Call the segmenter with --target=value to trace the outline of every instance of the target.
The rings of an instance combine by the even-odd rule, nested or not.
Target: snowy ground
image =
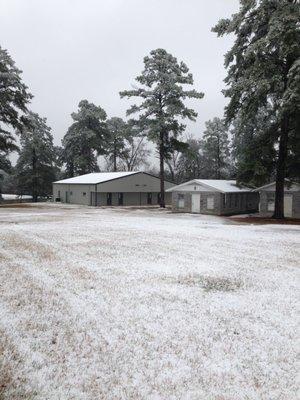
[[[300,227],[285,225],[246,225],[216,217],[184,215],[174,215],[165,210],[99,209],[51,204],[43,204],[26,208],[0,208],[0,399],[19,400],[113,399],[220,400],[296,400],[296,329],[297,325],[296,302],[299,297],[297,290],[300,253]]]

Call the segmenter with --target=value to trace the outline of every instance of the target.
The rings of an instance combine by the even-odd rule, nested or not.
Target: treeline
[[[102,171],[130,171],[142,168],[159,175],[163,186],[165,178],[178,183],[191,178],[204,177],[220,179],[234,176],[234,171],[227,128],[222,120],[217,118],[206,123],[206,129],[201,140],[192,137],[184,138],[185,126],[182,121],[185,117],[195,121],[197,115],[195,111],[186,107],[182,101],[187,97],[201,99],[204,95],[193,90],[183,90],[182,84],[193,85],[193,79],[184,63],[180,63],[162,48],[151,52],[150,57],[145,57],[145,71],[136,79],[150,89],[121,92],[122,97],[140,97],[144,100],[137,106],[131,106],[128,115],[139,112],[138,118],[126,121],[118,117],[108,118],[104,109],[86,100],[80,101],[77,112],[71,114],[73,121],[62,140],[61,146],[54,146],[51,130],[45,119],[23,107],[23,114],[17,121],[15,132],[20,139],[20,146],[16,145],[15,137],[11,134],[1,135],[6,141],[6,147],[1,148],[1,168],[6,172],[2,184],[2,190],[11,193],[32,195],[35,202],[39,197],[51,195],[53,180],[100,171],[99,157],[102,157]],[[9,66],[14,66],[13,62],[5,51],[6,58],[6,69],[12,77],[8,83],[20,81],[20,72],[14,68],[9,72]],[[12,166],[7,156],[11,150],[18,151],[19,156],[16,165]],[[22,92],[24,103],[32,97],[27,91],[26,87],[22,84]],[[152,153],[151,160],[158,156],[161,169],[151,166],[150,157]],[[149,87],[156,82],[155,90]],[[150,141],[156,146],[151,148]]]
[[[118,117],[108,118],[102,107],[84,100],[79,103],[78,110],[72,114],[73,122],[66,133],[59,148],[54,146],[51,131],[43,118],[27,109],[32,96],[20,78],[20,72],[6,51],[0,48],[0,168],[8,174],[2,183],[9,192],[9,184],[13,190],[24,193],[32,193],[34,198],[51,193],[51,182],[57,178],[99,171],[98,158],[102,157],[105,161],[104,170],[131,170],[141,168],[150,168],[149,159],[151,142],[159,162],[158,172],[161,180],[161,206],[164,207],[164,178],[179,182],[193,178],[236,178],[239,183],[255,187],[276,179],[275,218],[283,218],[284,185],[286,177],[299,181],[300,175],[300,34],[299,28],[300,12],[299,2],[295,0],[280,0],[241,1],[240,10],[229,19],[222,19],[213,29],[219,36],[235,34],[235,42],[225,57],[226,76],[224,94],[229,100],[224,113],[224,119],[215,118],[207,123],[201,139],[190,137],[186,131],[185,119],[195,121],[198,114],[185,103],[189,99],[200,99],[205,95],[193,88],[193,77],[185,63],[181,62],[163,49],[152,50],[144,60],[144,69],[136,79],[137,88],[120,92],[121,98],[134,98],[138,101],[127,110],[127,122]],[[15,134],[20,138],[19,158],[15,167],[11,166],[7,155],[17,149]]]

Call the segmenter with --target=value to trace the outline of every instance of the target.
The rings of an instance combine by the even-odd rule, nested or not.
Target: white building
[[[98,206],[103,206],[156,205],[160,203],[160,178],[147,173],[138,171],[132,172],[106,172],[92,173],[61,180],[53,183],[53,200],[67,203]],[[171,204],[171,194],[166,192],[165,197],[166,204]],[[165,180],[165,188],[168,189],[175,185]]]

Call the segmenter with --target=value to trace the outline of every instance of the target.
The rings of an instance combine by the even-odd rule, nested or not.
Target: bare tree
[[[146,141],[145,137],[130,137],[125,140],[125,147],[120,158],[120,169],[128,171],[132,171],[143,166],[148,166],[147,158],[148,158],[151,152],[147,147]]]

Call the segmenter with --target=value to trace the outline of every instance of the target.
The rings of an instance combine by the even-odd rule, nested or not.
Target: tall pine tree
[[[7,157],[10,152],[17,150],[17,146],[15,142],[15,137],[10,128],[14,129],[20,132],[26,123],[26,119],[24,118],[24,114],[27,113],[27,106],[32,96],[27,89],[21,78],[21,71],[16,67],[14,62],[6,50],[2,49],[0,45],[0,165],[0,169],[8,171],[10,164]],[[1,178],[0,180],[0,201],[1,199]]]
[[[149,139],[156,144],[159,155],[160,165],[160,183],[161,201],[160,206],[165,208],[164,191],[164,181],[165,177],[164,166],[165,160],[174,149],[177,149],[180,144],[178,139],[185,127],[181,120],[187,118],[191,120],[195,120],[197,114],[193,109],[189,108],[184,105],[184,100],[188,98],[202,98],[204,94],[193,90],[185,90],[183,85],[193,85],[193,77],[188,68],[183,62],[178,63],[177,59],[163,49],[158,49],[150,52],[150,56],[144,57],[144,69],[141,75],[136,78],[137,82],[142,86],[137,89],[120,92],[121,97],[138,97],[143,101],[138,105],[133,105],[126,114],[130,115],[136,113],[139,115],[138,120],[141,129],[145,131]]]
[[[296,172],[295,163],[300,156],[299,152],[300,110],[300,31],[299,27],[300,13],[299,0],[240,0],[240,10],[229,19],[223,19],[212,29],[220,36],[233,33],[236,37],[234,45],[225,57],[225,65],[228,70],[228,74],[225,80],[228,87],[224,92],[225,96],[231,98],[226,110],[226,116],[227,122],[232,122],[237,116],[241,119],[240,127],[255,123],[257,114],[263,109],[270,109],[275,120],[271,130],[269,145],[276,150],[276,189],[274,218],[284,218],[284,185],[288,170]],[[242,130],[239,135],[243,135]]]
[[[20,142],[21,147],[18,160],[15,168],[15,172],[17,184],[17,189],[19,194],[31,194],[35,203],[39,196],[46,196],[51,194],[52,190],[52,182],[56,179],[57,168],[55,164],[56,160],[56,155],[55,148],[53,144],[53,137],[51,133],[51,128],[46,125],[46,119],[39,117],[36,113],[29,112],[28,116],[29,128],[23,129],[22,132]]]
[[[97,162],[97,156],[105,153],[105,148],[107,140],[106,115],[105,111],[101,107],[88,102],[86,99],[79,102],[79,108],[77,113],[72,113],[73,123],[68,130],[62,141],[62,145],[63,149],[62,154],[62,159],[66,166],[66,174],[71,177],[73,176],[100,171]]]

